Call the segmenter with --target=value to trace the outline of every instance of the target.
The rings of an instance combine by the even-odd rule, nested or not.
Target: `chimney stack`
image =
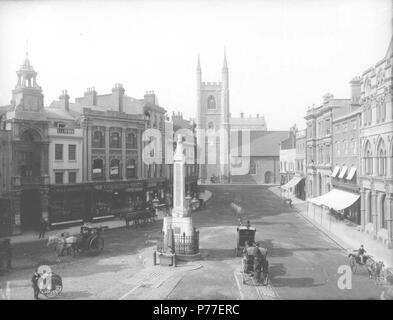
[[[84,94],[85,99],[84,100],[84,104],[86,104],[88,106],[95,106],[97,103],[97,92],[96,92],[94,87],[89,87],[91,88],[87,88],[87,90]]]
[[[114,88],[112,88],[112,94],[114,106],[119,112],[124,112],[123,105],[123,100],[125,89],[124,89],[122,84],[120,83],[115,83]]]
[[[59,99],[62,105],[62,106],[66,112],[69,112],[69,98],[70,98],[68,94],[67,95],[67,90],[63,90],[61,95],[60,95]]]
[[[144,96],[145,103],[150,104],[151,104],[155,105],[156,99],[154,91],[146,91],[145,95]]]

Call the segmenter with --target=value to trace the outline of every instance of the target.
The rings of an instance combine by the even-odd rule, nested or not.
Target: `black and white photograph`
[[[211,316],[239,317],[244,311],[243,304],[263,300],[275,301],[393,300],[393,0],[195,0],[191,1],[169,0],[53,0],[0,0],[0,301],[5,306],[13,300],[73,300],[128,301],[132,304],[151,302],[144,310],[153,320],[169,315],[172,319]]]

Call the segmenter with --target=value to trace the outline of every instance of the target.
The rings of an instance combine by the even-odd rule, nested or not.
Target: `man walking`
[[[40,220],[40,228],[39,239],[43,239],[45,238],[45,234],[47,227],[47,221],[42,217]]]
[[[260,282],[260,278],[262,266],[262,261],[263,259],[262,254],[259,248],[259,243],[257,242],[253,248],[254,262],[254,280],[258,283]]]
[[[33,274],[31,281],[32,282],[32,286],[34,294],[34,299],[39,299],[39,294],[40,292],[38,282],[40,277],[37,268]]]

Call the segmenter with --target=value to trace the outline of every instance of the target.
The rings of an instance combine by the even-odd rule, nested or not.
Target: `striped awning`
[[[336,177],[340,169],[339,165],[338,167],[337,165],[334,169],[333,173],[332,173],[331,177]]]

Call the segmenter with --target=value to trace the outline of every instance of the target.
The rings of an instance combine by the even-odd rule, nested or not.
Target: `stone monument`
[[[194,258],[199,258],[199,232],[193,227],[190,205],[186,199],[185,188],[185,156],[183,150],[183,144],[182,137],[180,134],[177,138],[177,145],[174,157],[173,182],[173,208],[169,216],[164,217],[163,225],[164,241],[166,249],[167,251],[170,247],[172,252],[176,254],[179,260],[191,260]]]

